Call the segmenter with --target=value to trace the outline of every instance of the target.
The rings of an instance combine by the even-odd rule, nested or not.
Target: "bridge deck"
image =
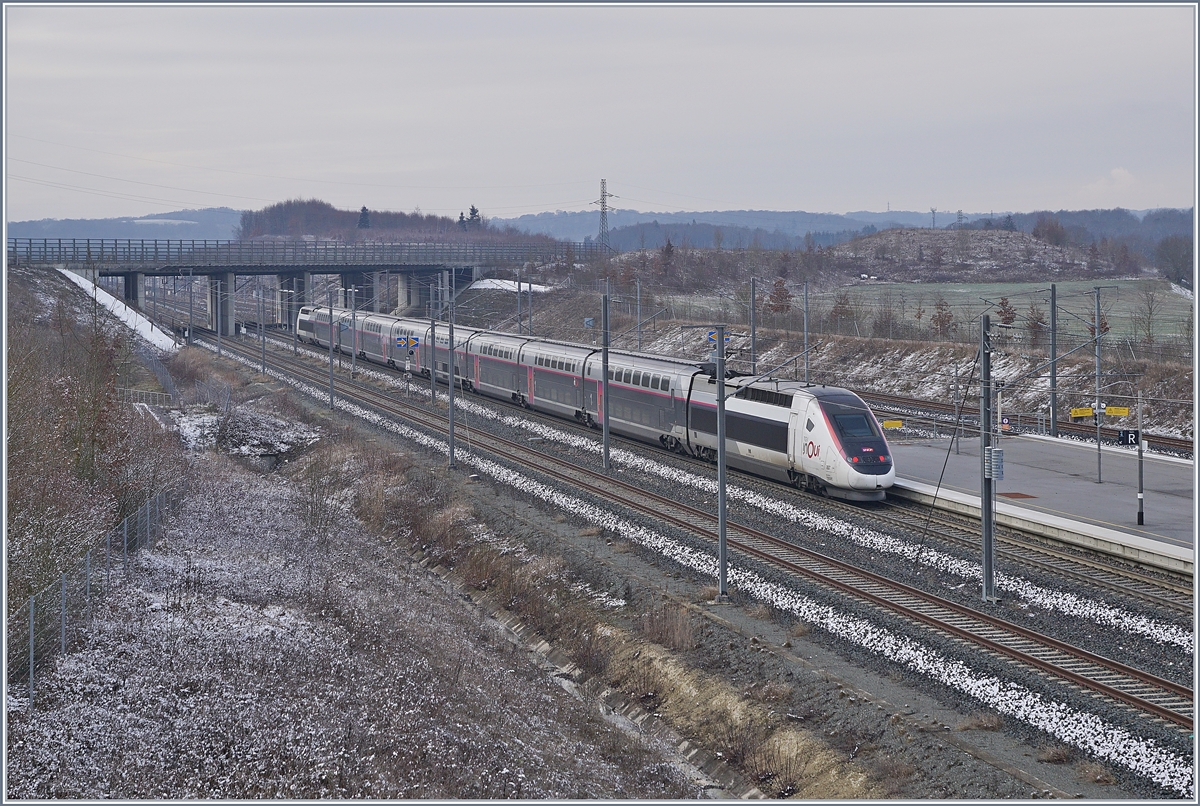
[[[480,266],[533,261],[545,262],[597,256],[606,248],[597,243],[536,242],[497,244],[469,243],[345,243],[325,241],[157,240],[108,239],[7,239],[7,266],[62,266],[95,270],[102,275],[135,272],[154,274],[177,274],[190,269],[202,272],[232,271],[238,273],[259,273],[266,271],[305,271],[334,273],[346,270],[401,270]]]

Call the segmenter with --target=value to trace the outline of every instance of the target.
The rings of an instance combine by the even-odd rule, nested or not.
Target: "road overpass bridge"
[[[486,269],[586,259],[600,255],[606,248],[597,243],[535,241],[516,243],[348,243],[312,240],[253,240],[7,239],[8,267],[65,268],[100,282],[102,278],[120,277],[127,302],[145,310],[147,286],[156,278],[186,278],[190,289],[197,276],[206,281],[205,314],[211,328],[219,317],[223,331],[233,335],[239,307],[248,283],[238,286],[237,278],[272,277],[266,284],[255,280],[254,286],[275,295],[272,306],[278,320],[291,326],[301,305],[326,302],[326,293],[316,291],[313,275],[340,275],[339,304],[347,304],[352,288],[356,304],[371,311],[426,311],[428,303],[445,300],[447,284],[460,289]]]

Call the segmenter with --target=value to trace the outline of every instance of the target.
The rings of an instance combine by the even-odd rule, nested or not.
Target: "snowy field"
[[[446,585],[356,526],[343,509],[324,532],[306,526],[305,509],[313,504],[302,485],[245,471],[228,460],[210,455],[200,460],[202,479],[159,547],[138,557],[134,578],[98,608],[94,631],[83,649],[64,658],[44,685],[32,723],[17,700],[9,700],[8,798],[136,799],[355,798],[687,798],[698,792],[672,763],[583,707],[510,642],[495,623],[464,606]]]

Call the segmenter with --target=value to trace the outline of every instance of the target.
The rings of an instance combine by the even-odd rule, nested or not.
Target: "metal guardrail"
[[[120,387],[116,389],[118,401],[123,403],[142,404],[165,407],[173,406],[172,396],[168,393]]]
[[[163,240],[103,239],[35,239],[9,238],[7,242],[7,266],[78,265],[101,269],[118,267],[130,270],[176,267],[269,266],[335,266],[408,265],[470,266],[523,261],[595,257],[608,250],[599,243],[536,242],[504,244],[457,243],[348,243],[317,241]]]

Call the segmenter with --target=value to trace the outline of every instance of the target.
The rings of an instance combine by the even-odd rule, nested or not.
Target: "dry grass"
[[[684,608],[673,605],[663,604],[642,615],[638,622],[639,629],[650,640],[673,650],[690,649],[694,644],[693,627],[689,612]]]
[[[797,621],[792,627],[789,634],[794,637],[803,637],[809,635],[811,631],[810,625],[805,622]]]
[[[719,593],[719,588],[715,585],[706,585],[701,588],[699,592],[699,600],[705,602],[711,602],[715,600]]]
[[[793,687],[789,684],[776,681],[766,681],[762,685],[750,687],[749,694],[756,700],[762,703],[778,703],[790,700],[793,694]]]
[[[750,753],[746,760],[745,767],[746,771],[759,789],[769,796],[775,798],[786,798],[796,794],[805,780],[809,777],[813,758],[812,754],[785,749],[779,741],[770,740],[762,743]]]
[[[900,792],[905,781],[915,775],[917,769],[908,762],[890,756],[886,756],[878,759],[875,765],[876,772],[883,783],[888,796],[894,796]]]
[[[668,683],[659,667],[651,659],[644,659],[630,666],[619,685],[623,691],[638,700],[646,707],[650,709],[661,706],[664,701],[664,695],[668,687]]]
[[[959,723],[956,729],[960,731],[977,730],[995,731],[1000,730],[1004,727],[1004,719],[1000,715],[993,712],[981,712],[971,716]]]
[[[591,627],[579,630],[569,639],[569,647],[572,657],[577,665],[586,672],[593,675],[603,675],[608,671],[611,659],[612,648],[610,642],[594,624]]]
[[[743,768],[768,737],[768,727],[762,718],[751,712],[736,715],[727,711],[719,716],[714,726],[711,746],[719,750],[724,758],[730,763]]]
[[[1094,783],[1102,785],[1112,785],[1116,783],[1116,779],[1108,769],[1099,763],[1092,761],[1084,761],[1076,768],[1081,779]]]
[[[1070,761],[1073,755],[1070,749],[1064,746],[1058,745],[1046,747],[1039,751],[1037,758],[1040,762],[1055,764],[1061,764]]]
[[[581,537],[595,537],[600,535],[603,531],[600,527],[592,526],[582,529],[579,533]]]
[[[213,361],[210,354],[207,350],[196,347],[186,347],[177,351],[167,362],[168,369],[175,380],[177,384],[191,384],[198,380],[207,380],[213,375]]]

